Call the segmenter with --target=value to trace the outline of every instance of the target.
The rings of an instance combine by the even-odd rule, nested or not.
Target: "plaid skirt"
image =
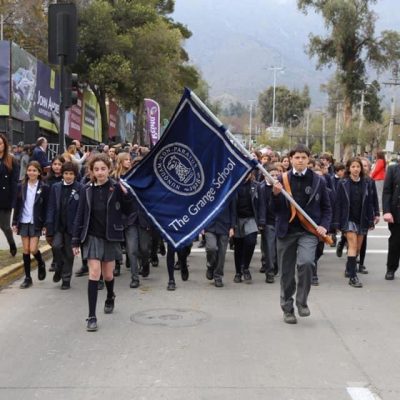
[[[121,260],[121,248],[119,242],[112,242],[102,238],[94,236],[88,235],[88,236],[83,244],[82,251],[82,256],[84,260],[93,259],[106,262],[110,261]]]

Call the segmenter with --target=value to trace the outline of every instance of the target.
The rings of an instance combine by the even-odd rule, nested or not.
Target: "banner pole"
[[[220,127],[224,125],[211,111],[193,91],[190,91],[190,95],[193,101]],[[318,226],[314,221],[301,207],[294,199],[289,193],[282,188],[281,192],[284,196],[305,218],[316,230]],[[226,129],[225,132],[234,143],[239,150],[250,159],[254,159],[253,155],[240,143],[228,129]],[[270,184],[272,185],[278,181],[274,179],[262,165],[260,162],[256,166],[262,173],[267,179]]]

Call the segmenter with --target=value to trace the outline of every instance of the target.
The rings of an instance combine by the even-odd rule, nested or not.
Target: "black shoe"
[[[16,257],[15,256],[17,253],[17,248],[15,243],[11,243],[13,244],[10,244],[10,253],[12,257]]]
[[[57,268],[54,273],[53,278],[53,282],[56,283],[60,281],[61,279],[61,271]]]
[[[114,278],[115,277],[120,276],[121,272],[121,265],[120,261],[116,261],[115,266],[113,273]]]
[[[57,264],[54,262],[52,262],[48,270],[50,272],[55,272],[57,269]]]
[[[393,271],[387,271],[385,275],[385,279],[388,280],[394,280],[395,276],[395,272]]]
[[[210,267],[207,267],[206,276],[206,277],[208,280],[212,280],[214,276],[214,269]]]
[[[168,291],[175,291],[176,287],[175,281],[174,280],[170,280],[168,283],[167,288]]]
[[[130,284],[130,288],[138,288],[140,285],[140,281],[137,279],[132,279]]]
[[[92,332],[97,331],[98,328],[97,323],[97,318],[93,316],[91,317],[90,317],[86,320],[87,322],[87,331]]]
[[[113,312],[115,303],[115,294],[112,294],[114,295],[110,298],[107,298],[105,302],[104,309],[104,313],[106,314],[110,314]]]
[[[243,278],[246,283],[250,283],[252,281],[252,277],[250,272],[249,269],[244,269],[243,272]]]
[[[143,265],[142,270],[142,274],[141,274],[144,278],[149,276],[150,270],[149,263],[147,263]]]
[[[267,275],[266,273],[266,278],[265,282],[268,283],[273,283],[275,282],[275,278],[274,274],[268,273]]]
[[[300,317],[307,317],[311,315],[310,310],[307,305],[298,305],[298,313]]]
[[[234,281],[236,283],[240,283],[242,282],[242,278],[241,274],[237,274],[239,273],[235,274]]]
[[[46,267],[44,262],[40,263],[39,262],[38,269],[38,279],[39,281],[43,281],[46,277]]]
[[[224,285],[221,278],[217,277],[219,278],[215,278],[214,283],[215,287],[220,288],[224,286]]]
[[[166,254],[166,249],[164,244],[160,246],[159,251],[159,252],[161,256],[165,256]]]
[[[259,270],[260,273],[265,273],[266,271],[266,267],[265,266],[261,266],[261,268]]]
[[[198,245],[198,248],[204,248],[206,244],[205,240],[201,240]]]
[[[318,276],[312,276],[311,283],[311,285],[316,286],[320,285],[319,284],[319,280]]]
[[[159,263],[158,257],[156,256],[151,259],[151,263],[153,267],[158,267]]]
[[[349,279],[349,285],[356,288],[362,288],[363,285],[362,284],[359,280],[357,276],[354,277]]]
[[[368,271],[364,265],[359,265],[358,272],[362,274],[368,274]]]
[[[71,285],[70,287],[70,281],[62,281],[62,283],[60,289],[62,290],[66,290],[70,289]]]
[[[284,322],[288,324],[297,324],[297,319],[294,313],[295,312],[284,312]]]
[[[98,290],[103,290],[105,285],[104,280],[99,280],[98,283]]]
[[[75,272],[75,276],[78,277],[79,277],[83,276],[88,275],[89,271],[87,266],[82,265],[80,269],[79,270]]]
[[[182,265],[181,270],[181,275],[182,281],[187,281],[189,277],[189,271],[187,266],[183,267]]]
[[[341,258],[343,254],[344,244],[342,241],[338,241],[340,242],[338,243],[336,249],[336,253],[337,257]]]
[[[32,284],[32,279],[26,277],[22,283],[20,284],[20,288],[23,289],[29,288],[33,283]]]
[[[178,261],[177,261],[174,266],[174,270],[180,270],[181,268],[180,262]]]

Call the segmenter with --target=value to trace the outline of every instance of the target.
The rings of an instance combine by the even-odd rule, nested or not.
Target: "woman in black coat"
[[[345,179],[339,182],[337,192],[334,220],[334,227],[341,230],[345,234],[348,245],[348,253],[345,276],[350,278],[349,285],[359,288],[362,287],[362,283],[358,280],[356,269],[356,259],[359,254],[364,239],[369,229],[374,229],[374,199],[368,179],[364,173],[362,162],[360,158],[355,157],[350,159],[346,165],[346,170]]]
[[[10,224],[11,211],[15,206],[17,194],[17,188],[19,176],[19,169],[16,161],[9,151],[9,146],[7,138],[2,134],[0,134],[0,228],[4,233],[10,248],[10,252],[13,257],[17,254],[17,250]]]

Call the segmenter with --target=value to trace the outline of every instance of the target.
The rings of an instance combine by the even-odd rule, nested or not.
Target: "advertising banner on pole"
[[[155,101],[151,99],[145,99],[144,102],[145,104],[146,122],[145,126],[146,134],[150,141],[150,146],[153,148],[158,141],[160,137],[160,109],[159,104]]]
[[[0,116],[8,116],[10,111],[10,42],[6,41],[0,41]]]

